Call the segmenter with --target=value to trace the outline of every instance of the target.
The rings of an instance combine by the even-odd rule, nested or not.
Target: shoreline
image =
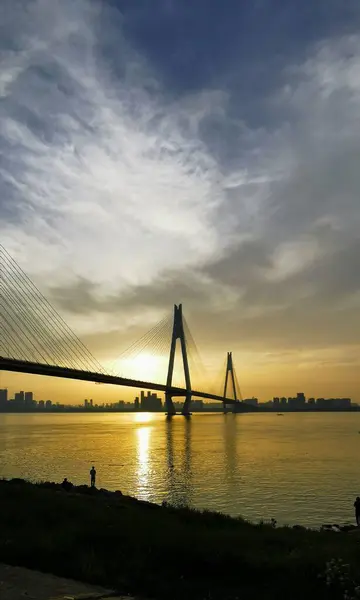
[[[106,490],[92,489],[85,485],[65,491],[60,484],[50,482],[32,483],[18,479],[0,480],[0,561],[117,590],[122,593],[162,599],[217,600],[234,600],[239,597],[275,599],[281,594],[301,600],[306,596],[317,600],[329,597],[324,574],[331,559],[341,558],[350,565],[356,581],[360,581],[360,543],[357,534],[349,530],[346,535],[322,530],[318,531],[299,526],[277,527],[272,523],[253,524],[240,518],[235,518],[218,513],[154,504]]]
[[[70,489],[64,490],[62,484],[57,482],[43,481],[32,481],[27,479],[17,478],[0,478],[0,485],[3,483],[21,485],[27,485],[36,486],[37,488],[69,493],[82,496],[84,495],[102,498],[121,500],[120,498],[127,502],[134,502],[140,505],[173,510],[188,510],[195,514],[209,514],[214,515],[235,521],[240,521],[254,527],[261,526],[267,526],[279,529],[285,529],[304,530],[314,532],[328,531],[331,532],[346,532],[360,530],[355,524],[347,523],[327,523],[312,527],[296,523],[290,524],[279,525],[274,517],[268,520],[261,519],[257,522],[253,521],[241,516],[236,517],[223,512],[185,506],[179,507],[164,500],[161,504],[139,499],[134,496],[124,494],[119,490],[109,490],[105,488],[92,488],[86,484],[75,485],[70,482]]]
[[[119,490],[109,490],[105,488],[92,488],[86,484],[81,484],[77,485],[70,482],[70,488],[67,493],[83,496],[83,495],[103,498],[120,500],[120,498],[127,502],[139,503],[139,505],[148,506],[155,508],[169,509],[173,511],[180,510],[187,510],[197,515],[208,514],[232,520],[235,522],[240,521],[254,527],[261,526],[268,526],[275,529],[286,529],[303,530],[311,532],[341,532],[346,533],[352,531],[359,531],[360,535],[360,528],[354,523],[328,523],[315,526],[308,526],[297,523],[280,525],[275,518],[265,520],[253,521],[241,516],[235,516],[217,511],[186,506],[180,507],[163,500],[161,504],[141,499],[128,495],[124,494]],[[65,492],[62,483],[46,481],[33,481],[28,479],[16,478],[0,478],[0,484],[23,485],[28,485],[43,489]]]

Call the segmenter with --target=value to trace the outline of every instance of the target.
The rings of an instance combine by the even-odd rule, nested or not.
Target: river
[[[56,414],[0,414],[0,477],[60,481],[65,477],[77,484],[88,482],[90,466],[94,464],[97,470],[97,486],[121,491],[141,499],[159,503],[163,501],[220,511],[236,516],[240,515],[253,521],[275,518],[279,524],[300,524],[314,527],[326,522],[353,522],[353,498],[360,493],[359,460],[360,436],[360,413],[342,413],[286,414],[280,417],[275,414],[195,414],[188,420],[178,415],[169,422],[162,414],[117,414],[62,413]]]

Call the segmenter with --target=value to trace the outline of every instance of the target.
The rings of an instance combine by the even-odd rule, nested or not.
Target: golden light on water
[[[134,415],[135,422],[140,424],[142,423],[146,423],[151,421],[152,417],[151,413],[141,413],[139,412]],[[141,429],[137,430],[140,431],[140,430]]]
[[[137,425],[136,433],[137,455],[137,469],[138,491],[138,495],[143,499],[148,499],[149,495],[149,451],[151,438],[151,434],[153,427],[148,424],[151,420],[151,413],[140,413],[135,416],[135,421]]]

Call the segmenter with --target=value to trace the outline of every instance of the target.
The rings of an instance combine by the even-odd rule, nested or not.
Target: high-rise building
[[[148,390],[146,397],[144,392],[142,390],[141,395],[141,403],[140,403],[142,411],[154,412],[162,410],[162,400],[158,397],[156,393],[152,393]]]
[[[24,395],[24,400],[25,406],[26,408],[30,408],[34,406],[33,392],[29,391],[26,391]]]
[[[8,390],[6,389],[0,389],[0,409],[4,409],[6,407],[8,400]]]
[[[289,409],[297,410],[301,410],[305,409],[306,403],[306,399],[304,393],[300,392],[298,392],[296,397],[292,398],[288,398],[288,405]]]
[[[14,397],[14,401],[17,407],[20,408],[24,406],[24,391],[20,391],[20,392],[15,393]]]

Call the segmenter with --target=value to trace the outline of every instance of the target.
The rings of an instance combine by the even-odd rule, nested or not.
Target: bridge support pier
[[[182,306],[180,303],[179,306],[174,305],[174,313],[172,337],[171,341],[169,361],[166,386],[169,390],[172,386],[175,356],[177,340],[180,340],[182,358],[184,371],[186,395],[182,411],[182,414],[186,416],[190,415],[191,401],[191,384],[185,336],[182,313]],[[168,414],[176,414],[171,395],[166,392],[165,399],[165,403]]]
[[[172,416],[176,414],[176,410],[173,402],[172,397],[169,393],[165,393],[165,403],[166,413],[168,416]]]
[[[226,404],[224,401],[223,406],[223,414],[234,413],[236,413],[237,412],[234,404]]]
[[[236,403],[238,403],[236,384],[234,372],[232,356],[232,352],[227,352],[227,360],[225,376],[224,387],[224,391],[223,395],[224,399],[227,397],[227,389],[229,381],[229,374],[230,376],[233,389],[234,399]],[[231,412],[236,413],[237,411],[237,404],[233,404],[231,406],[230,410],[228,410],[226,402],[225,403],[225,399],[223,403],[224,411],[224,415],[231,411]]]
[[[191,393],[186,395],[185,401],[183,406],[182,413],[184,416],[188,416],[191,415],[191,410],[190,412],[191,406]]]

